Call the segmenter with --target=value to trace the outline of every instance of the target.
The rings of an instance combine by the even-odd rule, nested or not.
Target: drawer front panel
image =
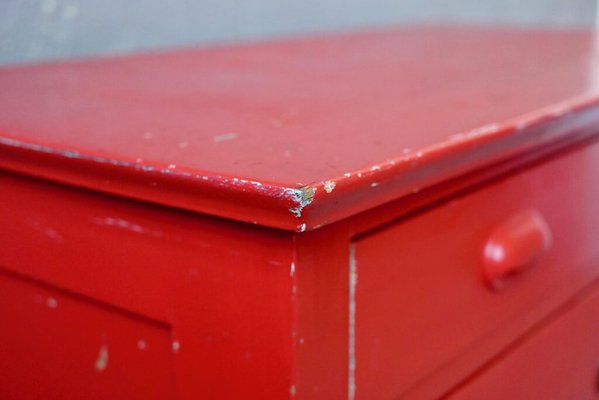
[[[519,335],[599,274],[599,265],[590,261],[599,255],[599,219],[597,212],[599,201],[599,154],[597,145],[535,167],[370,234],[352,243],[355,304],[354,328],[350,317],[350,338],[354,329],[355,339],[349,350],[355,352],[355,368],[350,373],[350,386],[355,381],[357,398],[392,398],[416,387],[431,374],[445,369],[458,380]],[[504,258],[526,264],[527,269],[501,279],[503,287],[494,287],[485,281],[489,258],[488,246],[493,237],[506,241]],[[470,362],[457,362],[466,353]],[[513,264],[513,272],[524,266]],[[460,368],[452,367],[452,363],[461,364]]]
[[[148,382],[135,393],[130,385],[123,397],[107,395],[102,398],[151,398],[170,390],[166,398],[188,399],[207,398],[265,398],[287,396],[291,382],[292,277],[290,273],[293,257],[291,236],[280,232],[251,227],[124,199],[120,199],[0,172],[0,390],[0,399],[37,398],[20,394],[22,379],[27,379],[28,364],[48,359],[54,360],[49,373],[37,371],[42,380],[69,373],[65,368],[75,365],[82,372],[81,383],[101,378],[98,397],[123,384],[116,367],[128,368],[122,375]],[[40,282],[58,303],[58,308],[40,307],[34,301],[39,292],[10,282],[4,285],[2,271],[8,275],[23,277],[29,282]],[[157,349],[149,334],[158,335],[173,364],[172,369],[163,362],[144,363],[138,370],[136,360]],[[107,369],[97,376],[94,366],[104,339],[108,347]],[[146,321],[161,321],[166,330],[127,319],[126,315],[135,315]],[[147,344],[146,352],[138,351],[136,341],[145,336]],[[26,343],[35,343],[35,350],[25,353]],[[75,302],[60,298],[63,293],[70,293]],[[45,381],[39,385],[42,391],[55,381]],[[94,398],[83,391],[81,396],[72,398]],[[167,375],[169,387],[164,386],[163,373]],[[20,331],[34,326],[21,337]],[[144,395],[145,386],[153,395]],[[182,348],[174,354],[172,346]]]
[[[515,350],[488,369],[479,374],[469,383],[455,392],[451,399],[456,400],[485,399],[490,400],[521,399],[570,400],[590,400],[599,398],[599,290],[578,304],[569,312],[534,336],[526,340]]]
[[[0,327],[0,398],[6,400],[37,399],[169,399],[174,391],[174,356],[170,327],[81,296],[71,294],[55,288],[26,280],[0,270]]]

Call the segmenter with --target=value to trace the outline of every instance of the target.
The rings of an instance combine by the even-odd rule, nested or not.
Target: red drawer
[[[599,274],[598,265],[589,261],[598,255],[599,221],[596,216],[599,193],[596,151],[594,147],[524,172],[363,237],[353,243],[354,265],[357,282],[355,288],[355,381],[357,398],[391,398],[406,392],[435,371],[448,366],[466,352],[474,360],[469,369],[489,357]],[[527,264],[530,269],[504,279],[502,288],[493,288],[484,280],[484,268],[489,262],[489,240],[504,240],[506,262]],[[449,371],[457,377],[468,370],[450,367]],[[552,239],[545,237],[547,247],[544,251],[541,235],[551,235],[543,230],[550,230]]]
[[[529,337],[516,349],[488,369],[475,376],[470,383],[459,389],[450,398],[454,400],[485,399],[490,400],[521,399],[568,400],[590,400],[598,398],[599,388],[599,292],[595,291],[591,296],[577,301],[572,310],[534,336]]]

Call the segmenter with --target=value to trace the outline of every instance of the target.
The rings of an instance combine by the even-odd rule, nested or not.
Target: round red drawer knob
[[[483,254],[484,262],[484,275],[487,281],[495,287],[501,286],[503,278],[520,271],[533,264],[536,258],[550,248],[552,241],[551,231],[547,223],[539,212],[535,210],[527,210],[514,215],[495,228],[485,245]]]

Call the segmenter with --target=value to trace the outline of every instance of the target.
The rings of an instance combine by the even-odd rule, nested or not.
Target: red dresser
[[[591,33],[463,28],[408,28],[27,66],[0,68],[0,399],[520,399],[597,399],[599,388],[599,144],[592,143],[599,137],[599,37]]]

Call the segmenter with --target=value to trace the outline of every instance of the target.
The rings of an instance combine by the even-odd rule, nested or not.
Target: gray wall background
[[[598,14],[596,0],[195,0],[0,0],[0,64],[9,64],[140,51],[176,46],[218,43],[330,31],[339,31],[394,24],[434,23],[457,24],[466,23],[573,29],[593,28]]]

